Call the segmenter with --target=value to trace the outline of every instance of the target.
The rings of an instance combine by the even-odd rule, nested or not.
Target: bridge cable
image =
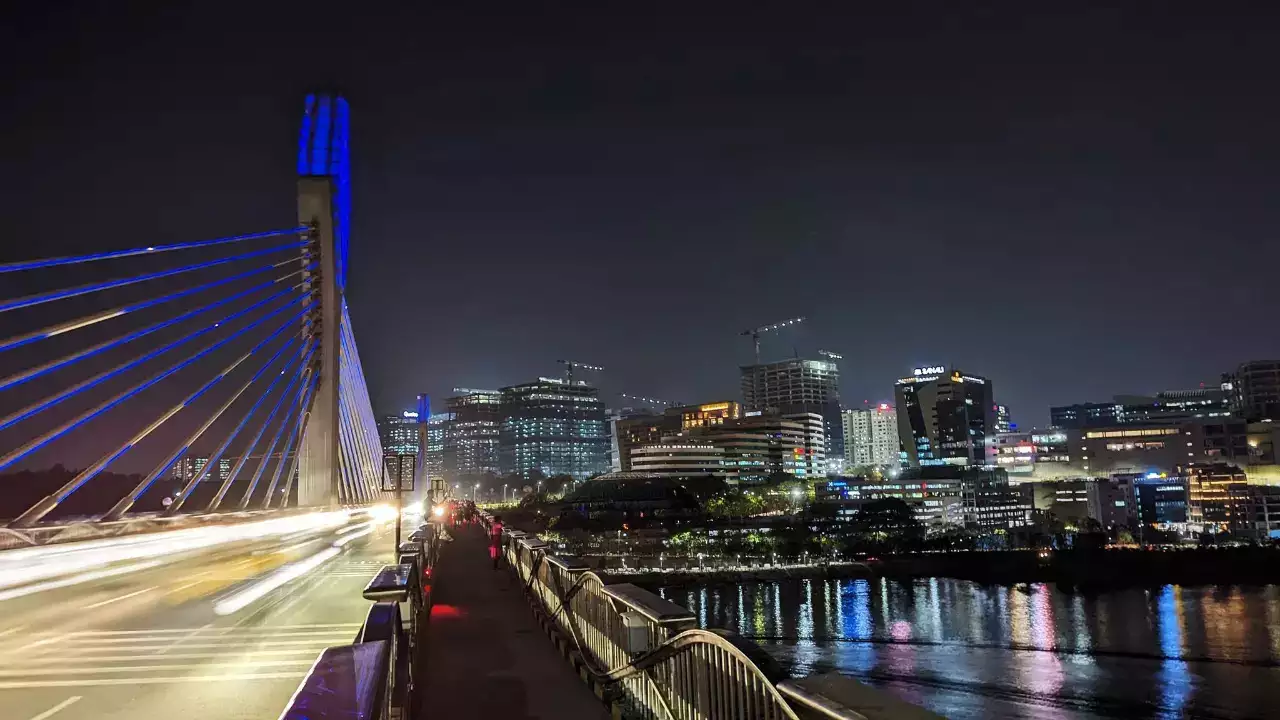
[[[233,428],[204,465],[202,469],[193,475],[179,493],[164,514],[169,515],[176,514],[189,497],[195,486],[204,481],[214,469],[218,467],[224,453],[238,435],[266,395],[264,394]],[[277,351],[241,389],[241,393],[260,378],[282,353],[298,339],[294,337]],[[245,358],[256,352],[298,318],[295,317],[245,355]],[[228,404],[237,398],[233,397]]]
[[[298,263],[299,258],[294,258],[233,275],[225,278],[155,298],[118,307],[49,326],[39,330],[10,338],[0,342],[0,351],[9,350],[79,329],[188,296],[207,290],[270,271],[281,266]],[[256,286],[262,288],[272,283]],[[275,282],[281,282],[284,278],[278,278]],[[285,278],[298,274],[298,271]]]
[[[263,426],[263,431],[269,425],[286,399],[292,400],[284,417],[273,435],[271,442],[265,451],[238,505],[239,510],[246,510],[252,495],[273,455],[285,428],[289,426],[295,410],[301,401],[301,396],[313,372],[312,366],[305,362],[301,370],[284,390]],[[298,384],[298,393],[293,395],[293,387]],[[312,354],[308,353],[308,362]],[[312,352],[317,348],[313,345]]]
[[[259,403],[272,393],[281,378],[290,374],[290,381],[281,394],[275,405],[255,434],[253,438],[247,445],[245,450],[228,473],[218,491],[205,508],[206,513],[218,510],[225,496],[254,451],[284,398],[289,394],[294,384],[303,374],[316,347],[315,342],[304,342],[298,353],[280,373],[276,375],[260,399]],[[297,370],[292,369],[297,363]]]
[[[209,268],[249,259],[285,250],[301,248],[310,244],[310,240],[303,240],[253,252],[241,254],[167,270],[148,273],[132,277],[99,282],[68,289],[47,292],[7,301],[0,302],[0,312],[25,308],[49,302],[93,293],[104,290],[121,287]]]
[[[310,229],[307,225],[298,227],[208,240],[89,254],[84,255],[0,264],[0,274],[11,272],[84,263],[102,260],[154,254],[178,250],[198,248],[301,233]]]
[[[0,379],[0,390],[8,389],[87,358],[125,344],[209,311],[228,304],[288,280],[314,267],[314,265],[260,284],[222,299],[188,311],[168,320],[160,322],[139,330],[133,331],[91,347],[62,357],[39,366]],[[108,379],[109,375],[103,374],[83,383],[71,389],[78,391],[99,384],[91,381]],[[147,354],[144,358],[149,359],[192,338],[188,336],[177,343]],[[146,360],[139,357],[134,364],[119,369],[124,371]],[[287,294],[289,289],[278,293],[267,300]],[[301,289],[305,284],[300,283],[293,286],[292,290]],[[224,322],[236,316],[232,315],[219,322]],[[8,426],[0,422],[0,430]]]
[[[285,350],[297,341],[296,336],[277,351],[248,382],[235,393],[218,409],[209,415],[203,423],[145,477],[136,487],[113,506],[103,517],[104,522],[118,519],[131,508],[156,480],[169,470],[191,447],[226,411],[265,371]],[[265,392],[263,397],[275,387],[274,380]],[[284,367],[285,371],[292,366],[292,360]],[[277,381],[281,374],[276,374]]]
[[[293,425],[288,439],[281,454],[280,460],[264,500],[263,509],[270,509],[272,502],[274,489],[281,476],[281,469],[284,464],[288,447],[293,445],[293,438],[297,435],[299,447],[295,447],[284,487],[281,494],[281,507],[286,506],[295,476],[295,470],[299,460],[301,452],[300,446],[305,435],[308,423],[313,414],[311,410],[315,391],[319,381],[318,375],[313,375],[305,397],[298,407],[301,418],[300,422]]]
[[[58,490],[38,502],[12,521],[10,525],[20,527],[28,526],[40,520],[85,484],[101,473],[106,467],[134,447],[170,419],[197,400],[245,361],[280,335],[284,330],[292,325],[296,318],[292,318],[249,350],[233,361],[198,389],[163,413],[115,450],[104,455],[97,461],[80,472]],[[223,408],[229,407],[232,402],[276,360],[284,348],[283,347],[260,368],[253,379],[231,398]],[[208,472],[210,465],[216,465],[216,459],[205,464],[204,472]],[[285,347],[292,346],[292,339]],[[178,505],[182,498],[173,504]]]
[[[304,287],[301,283],[291,288],[280,291],[251,305],[192,332],[185,336],[121,364],[32,404],[0,420],[0,431],[8,428],[53,406],[79,394],[188,342],[210,333],[219,328],[223,324],[237,319],[280,298],[295,292]],[[8,386],[9,379],[0,382],[0,390]],[[0,464],[0,470],[5,466]]]
[[[209,345],[192,355],[126,390],[58,427],[30,441],[0,458],[0,472],[19,460],[71,430],[113,408],[134,395],[156,384],[162,380],[264,323],[308,298],[303,295],[276,309],[224,338]],[[12,424],[15,420],[0,424],[0,430]],[[217,323],[199,334],[217,327]],[[310,305],[298,314],[304,314]]]

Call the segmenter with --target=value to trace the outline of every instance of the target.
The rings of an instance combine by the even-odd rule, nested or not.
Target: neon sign
[[[941,366],[925,366],[927,367],[914,368],[913,373],[916,377],[927,375],[938,375],[945,372],[945,368]]]

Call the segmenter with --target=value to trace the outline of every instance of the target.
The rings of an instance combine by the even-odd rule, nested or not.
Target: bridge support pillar
[[[299,448],[297,504],[303,507],[336,507],[340,505],[339,410],[339,325],[342,314],[342,294],[337,281],[338,276],[333,207],[335,187],[332,178],[325,176],[305,176],[298,179],[298,208],[300,224],[310,226],[312,243],[310,257],[303,262],[317,266],[304,272],[306,286],[319,306],[304,320],[304,332],[310,332],[319,342],[313,357],[316,389]],[[299,422],[303,421],[305,407],[299,412]]]

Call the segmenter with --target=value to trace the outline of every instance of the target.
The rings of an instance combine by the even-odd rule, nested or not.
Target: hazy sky
[[[1168,3],[1124,3],[1127,9],[1043,9],[1042,4],[894,3],[868,10],[861,3],[687,4],[671,15],[645,4],[623,12],[473,3],[305,4],[218,2],[146,12],[116,3],[22,3],[0,23],[5,112],[0,114],[0,215],[6,223],[5,259],[152,244],[287,226],[295,217],[293,153],[302,94],[309,87],[338,87],[351,99],[355,206],[349,303],[374,402],[382,410],[410,407],[417,391],[442,396],[453,386],[492,387],[559,373],[558,357],[603,365],[605,389],[685,401],[737,396],[737,365],[751,358],[743,328],[805,314],[805,327],[764,341],[766,358],[825,349],[841,352],[845,404],[890,399],[893,380],[920,364],[952,364],[988,377],[1023,426],[1047,422],[1047,405],[1191,386],[1249,359],[1280,355],[1276,324],[1280,168],[1275,73],[1280,64],[1275,16],[1198,15]]]

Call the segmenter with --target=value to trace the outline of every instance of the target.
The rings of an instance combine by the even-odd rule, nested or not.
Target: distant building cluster
[[[838,506],[841,513],[850,514],[866,502],[891,496],[909,503],[921,521],[934,528],[954,526],[1006,530],[1038,522],[1134,529],[1140,541],[1151,528],[1188,535],[1228,533],[1241,538],[1280,538],[1280,470],[1275,462],[1280,413],[1280,361],[1245,362],[1214,386],[1161,392],[1151,396],[1120,395],[1109,401],[1050,407],[1050,427],[1019,430],[1006,406],[993,402],[992,382],[985,377],[942,366],[921,367],[895,383],[895,405],[845,411],[846,459],[843,477],[833,478],[818,488],[818,500]],[[897,459],[889,458],[882,446],[890,416],[896,425]]]
[[[205,473],[205,469],[209,462],[209,456],[183,456],[177,460],[170,471],[172,479],[183,484],[187,483],[200,476],[202,482],[216,482],[220,483],[230,475],[233,460],[229,458],[220,458],[216,466]]]
[[[904,500],[927,527],[1009,530],[1044,521],[1176,531],[1191,534],[1228,532],[1259,537],[1280,536],[1280,470],[1276,467],[1277,419],[1280,415],[1280,361],[1245,362],[1213,386],[1052,407],[1047,428],[1019,428],[1007,406],[997,402],[991,378],[945,364],[917,367],[893,384],[893,401],[846,409],[840,402],[838,355],[823,352],[821,359],[798,358],[741,366],[741,397],[679,406],[650,400],[641,407],[607,408],[596,387],[572,376],[573,363],[564,378],[546,378],[492,390],[457,388],[438,413],[405,411],[382,419],[383,445],[388,452],[419,454],[427,476],[445,480],[486,475],[528,482],[559,476],[581,481],[611,473],[671,480],[711,478],[736,487],[796,480],[810,483],[817,503],[835,505],[840,516],[853,514],[865,503],[887,498]],[[175,467],[175,475],[200,471]]]

